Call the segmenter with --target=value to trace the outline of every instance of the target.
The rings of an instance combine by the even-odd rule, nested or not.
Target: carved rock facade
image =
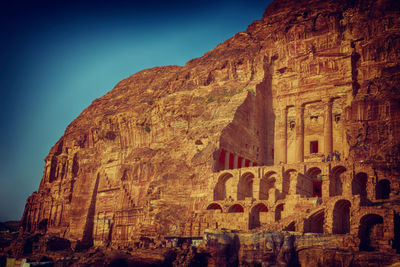
[[[395,1],[301,1],[277,0],[267,8],[262,19],[251,24],[246,31],[237,34],[200,58],[193,59],[184,66],[159,67],[142,71],[118,83],[115,88],[101,98],[97,99],[72,122],[47,157],[43,176],[39,189],[28,198],[22,221],[23,233],[40,232],[68,239],[75,246],[132,246],[144,237],[158,239],[165,237],[200,237],[206,229],[223,228],[247,231],[254,229],[330,234],[338,248],[353,250],[400,251],[400,241],[398,225],[400,209],[395,203],[399,200],[400,106],[400,27],[399,4]]]

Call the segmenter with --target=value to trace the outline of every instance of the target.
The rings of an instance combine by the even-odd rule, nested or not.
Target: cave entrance
[[[254,174],[249,172],[247,172],[240,177],[238,185],[237,194],[237,199],[240,200],[245,200],[246,197],[253,197],[253,186]]]
[[[298,186],[297,189],[300,194],[304,196],[311,197],[322,197],[322,180],[321,171],[318,167],[314,167],[309,169],[306,173],[306,177],[299,176],[299,180],[298,183],[302,186]],[[298,189],[301,188],[301,190]]]
[[[375,193],[376,199],[389,199],[390,193],[390,181],[383,179],[378,182],[375,189]]]
[[[268,209],[264,204],[260,203],[259,203],[252,208],[250,214],[249,229],[252,229],[257,228],[263,225],[266,221],[266,220]]]
[[[335,203],[335,204],[333,212],[333,233],[336,234],[345,234],[350,232],[350,211],[351,203],[347,200],[340,200]]]
[[[360,221],[358,236],[360,240],[360,248],[359,246],[360,251],[376,251],[379,246],[379,242],[383,237],[383,218],[379,215],[373,214],[369,214],[362,217]]]
[[[48,223],[48,219],[44,219],[40,221],[38,225],[38,230],[41,231],[45,232],[47,231]]]

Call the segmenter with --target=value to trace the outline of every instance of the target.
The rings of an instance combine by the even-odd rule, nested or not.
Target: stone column
[[[295,161],[298,162],[303,162],[304,160],[304,105],[298,105],[295,107],[296,113],[296,123],[295,127],[296,131],[296,142]]]
[[[246,159],[244,158],[242,158],[241,167],[241,168],[245,168],[245,163]]]
[[[324,111],[324,153],[327,157],[328,154],[333,152],[333,148],[332,119],[332,106],[333,104],[332,99],[328,99],[324,101],[325,106]]]
[[[320,174],[322,177],[323,178],[321,191],[322,195],[322,199],[326,199],[329,198],[329,189],[331,181],[330,164],[321,169],[321,174]]]
[[[230,152],[226,151],[225,152],[225,170],[229,170],[229,160]]]
[[[252,197],[255,199],[259,199],[260,184],[260,180],[257,178],[253,178],[252,191]]]
[[[280,103],[278,104],[284,107],[280,109],[275,113],[278,113],[277,119],[275,120],[274,149],[274,164],[277,165],[281,163],[281,162],[286,163],[287,161],[287,108],[285,103]]]
[[[233,168],[236,169],[238,168],[238,157],[235,153],[234,158]]]
[[[287,163],[287,117],[288,111],[286,107],[280,110],[281,122],[280,128],[281,136],[281,146],[280,148],[281,152],[281,157],[280,161],[284,163]]]

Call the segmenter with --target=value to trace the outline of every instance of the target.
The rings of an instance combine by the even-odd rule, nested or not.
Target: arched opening
[[[275,212],[275,220],[276,222],[282,219],[281,218],[281,217],[284,206],[283,202],[281,205],[280,203],[277,207],[276,205]]]
[[[346,170],[346,168],[342,166],[336,166],[331,170],[330,177],[329,190],[329,194],[331,197],[334,196],[341,196],[342,194],[342,183],[341,174],[345,172]]]
[[[347,200],[340,200],[335,203],[335,204],[333,212],[333,233],[336,234],[345,234],[350,232],[350,211],[351,203]]]
[[[282,192],[283,198],[287,195],[289,194],[290,190],[291,182],[292,184],[295,178],[296,180],[296,177],[297,171],[293,169],[288,169],[290,170],[285,171],[283,175],[282,184]]]
[[[360,221],[359,231],[358,236],[360,239],[360,251],[376,251],[379,246],[379,240],[382,240],[383,236],[383,218],[379,215],[373,214],[369,214],[362,217]]]
[[[295,222],[291,222],[291,223],[282,230],[286,231],[296,231]]]
[[[276,172],[271,171],[273,172],[269,172],[260,180],[260,184],[259,199],[262,200],[266,200],[268,199],[270,194],[269,193],[271,189],[275,188],[276,176],[275,178]]]
[[[375,195],[376,199],[389,199],[390,193],[390,181],[383,179],[378,182],[375,189]]]
[[[361,200],[361,204],[365,204],[365,202],[367,199],[367,189],[366,191],[367,183],[367,179],[368,177],[366,173],[362,172],[356,174],[352,182],[352,194],[355,195],[360,195]]]
[[[266,217],[268,210],[268,209],[264,204],[260,203],[256,205],[251,209],[250,216],[249,229],[252,229],[257,228],[263,225],[266,221]]]
[[[233,175],[229,173],[225,173],[220,176],[216,185],[214,189],[214,201],[225,200],[225,199],[233,196],[233,187],[234,189],[233,180]]]
[[[222,213],[222,208],[219,204],[215,203],[210,204],[207,208],[207,210],[220,210]]]
[[[312,197],[321,197],[322,195],[322,181],[321,170],[317,167],[313,167],[308,170],[305,175],[299,175],[296,189],[296,193],[300,194],[301,196]]]
[[[237,190],[237,199],[239,200],[243,200],[247,197],[253,197],[253,186],[254,174],[249,172],[247,172],[240,177]]]
[[[323,233],[324,231],[323,227],[324,223],[324,210],[320,210],[309,217],[305,222],[304,228],[304,232],[313,233]]]
[[[239,213],[244,212],[244,208],[239,204],[235,204],[233,205],[228,209],[228,213]]]

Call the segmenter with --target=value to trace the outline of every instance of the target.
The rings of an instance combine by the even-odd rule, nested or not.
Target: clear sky
[[[138,0],[80,1],[71,0],[67,2],[38,0],[9,0],[8,6],[3,3],[0,11],[0,28],[2,36],[0,43],[0,110],[2,120],[0,130],[0,221],[21,219],[26,199],[32,192],[37,190],[43,173],[44,160],[50,149],[63,134],[67,125],[83,111],[93,100],[102,96],[111,89],[121,80],[143,69],[156,66],[175,65],[183,65],[190,59],[199,57],[236,33],[245,30],[252,21],[260,19],[266,7],[271,0],[213,0],[184,1],[172,0],[166,1]]]

